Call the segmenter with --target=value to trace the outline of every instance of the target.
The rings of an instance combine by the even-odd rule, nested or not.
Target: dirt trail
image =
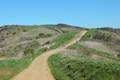
[[[4,57],[0,57],[0,61],[4,60],[8,60],[8,58]]]
[[[65,45],[60,47],[56,49],[51,50],[44,53],[38,57],[33,61],[29,67],[19,74],[12,79],[13,80],[54,80],[54,78],[51,73],[48,65],[47,61],[50,56],[59,52],[63,50],[73,44],[80,40],[82,37],[87,31],[80,31],[80,33],[79,33],[71,40]]]

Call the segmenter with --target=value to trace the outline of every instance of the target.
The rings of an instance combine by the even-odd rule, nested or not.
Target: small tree
[[[34,57],[34,49],[30,48],[26,48],[24,51],[25,56],[27,56],[32,55],[30,56]]]

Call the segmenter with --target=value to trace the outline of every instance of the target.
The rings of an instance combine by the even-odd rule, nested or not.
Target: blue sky
[[[114,27],[119,27],[120,29],[120,0],[0,0],[0,25],[11,24],[24,24],[28,25],[28,24],[32,25],[39,24],[49,24],[64,23],[69,24],[76,25],[84,27],[109,27],[107,26]]]

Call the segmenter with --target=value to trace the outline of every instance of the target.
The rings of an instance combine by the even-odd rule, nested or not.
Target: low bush
[[[49,63],[49,64],[51,71],[53,74],[56,80],[119,80],[120,78],[120,62],[110,61],[97,61],[96,59],[96,61],[92,59],[84,58],[83,57],[79,58],[74,57],[74,58],[69,57],[65,57],[59,54],[58,54],[51,56],[48,61]]]

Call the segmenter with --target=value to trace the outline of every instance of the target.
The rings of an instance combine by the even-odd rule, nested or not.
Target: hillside
[[[114,29],[110,30],[109,28],[102,28],[100,29],[88,29],[88,32],[83,36],[82,40],[81,40],[75,44],[71,46],[67,49],[63,51],[58,54],[56,54],[50,57],[48,61],[52,72],[56,80],[119,80],[120,78],[120,45],[120,38],[119,29],[113,30]],[[116,32],[117,30],[117,34]]]
[[[103,44],[104,48],[104,50],[106,46],[106,49],[109,49],[105,51],[108,51],[112,53],[116,56],[118,55],[119,57],[120,51],[120,45],[119,47],[120,43],[120,32],[119,34],[120,30],[118,29],[104,28],[100,28],[102,29],[97,29],[89,30],[85,36],[84,35],[83,42],[83,46],[85,42],[86,47],[89,47],[93,45],[93,47],[90,48],[92,48],[99,47],[100,49],[99,45],[94,46],[94,43],[96,43],[101,44],[99,43]],[[102,46],[101,48],[103,49]],[[87,42],[89,43],[86,43]],[[93,43],[90,43],[91,42]]]
[[[1,41],[0,45],[0,80],[8,80],[17,74],[22,71],[27,67],[29,66],[29,65],[36,57],[49,50],[54,49],[65,43],[72,38],[76,34],[82,29],[80,27],[79,29],[77,28],[65,26],[63,27],[59,27],[56,25],[50,25],[32,26],[28,26],[12,25],[10,26],[4,26],[0,28],[0,37]]]
[[[1,26],[0,29],[0,80],[9,80],[20,73],[21,72],[25,70],[29,70],[30,65],[34,66],[35,67],[36,65],[36,70],[45,66],[48,70],[49,70],[47,66],[47,58],[49,58],[48,61],[49,67],[55,79],[56,80],[119,80],[120,78],[120,29],[106,28],[101,28],[89,29],[83,28],[76,26],[64,24],[60,23],[61,24],[51,25],[9,25]],[[57,52],[52,52],[53,50],[57,48],[61,47],[66,47],[62,51],[61,48],[57,55],[56,54],[46,58],[42,57],[43,54],[49,52],[48,56],[49,55]],[[87,29],[87,33],[78,41],[77,39],[74,43],[74,39],[80,38],[80,33],[78,37],[77,35],[78,33]],[[34,60],[42,60],[39,62],[40,61],[36,61],[41,64],[45,64],[44,66],[40,65],[37,67],[36,63],[32,64],[32,62],[35,62]],[[72,42],[73,41],[68,47],[64,44],[68,44],[68,42]],[[35,71],[31,73],[28,74],[32,74],[33,76],[37,76],[36,75],[32,73],[36,73]],[[44,60],[44,63],[41,61]]]
[[[25,55],[25,54],[28,55],[27,50],[28,49],[34,50],[38,51],[36,50],[43,48],[47,49],[46,48],[51,46],[55,44],[51,42],[53,41],[52,40],[56,38],[58,35],[66,33],[70,31],[77,31],[77,28],[65,26],[61,27],[57,27],[61,25],[50,25],[34,26],[25,26],[15,25],[11,25],[9,26],[4,26],[0,28],[0,56],[13,57],[21,57]]]

